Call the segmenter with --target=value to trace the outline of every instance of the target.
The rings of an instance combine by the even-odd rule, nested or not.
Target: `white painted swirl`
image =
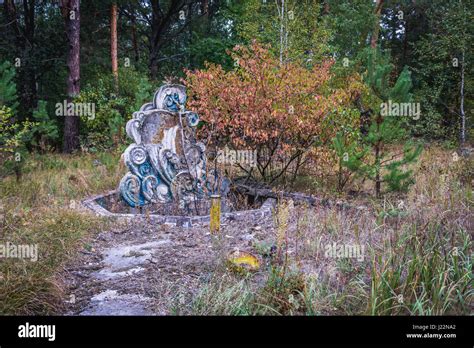
[[[143,164],[146,160],[147,158],[147,154],[146,149],[140,146],[138,146],[133,148],[130,151],[130,158],[131,162],[137,165]]]

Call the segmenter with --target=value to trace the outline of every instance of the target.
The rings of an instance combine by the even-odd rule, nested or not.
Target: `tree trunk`
[[[380,20],[382,9],[383,4],[383,0],[377,0],[376,2],[376,6],[375,11],[376,19],[374,29],[371,40],[371,48],[374,49],[377,47],[378,39],[380,28]]]
[[[162,21],[160,14],[160,6],[158,0],[151,0],[152,14],[151,34],[150,51],[150,75],[153,80],[157,78],[158,72],[158,60],[159,48],[158,48],[160,32],[160,25]]]
[[[36,68],[32,65],[31,61],[35,54],[35,0],[22,0],[24,14],[23,19],[19,18],[18,12],[15,4],[18,1],[10,0],[6,0],[4,4],[4,13],[9,22],[4,26],[12,28],[15,35],[15,56],[20,59],[21,68],[19,71],[19,83],[18,90],[21,102],[19,113],[23,116],[32,116],[32,110],[37,107],[37,81]]]
[[[285,25],[284,27],[285,13],[285,0],[283,0],[281,1],[280,24],[280,64],[284,63],[283,62],[284,40],[284,33]]]
[[[37,89],[36,68],[30,63],[28,63],[34,55],[35,47],[35,0],[23,0],[23,7],[25,12],[24,16],[25,22],[25,33],[28,44],[29,45],[25,45],[25,58],[24,60],[28,65],[25,73],[27,82],[25,86],[26,98],[28,110],[34,110],[37,106]]]
[[[375,193],[377,198],[381,198],[381,182],[380,163],[382,155],[381,152],[381,141],[382,140],[378,139],[375,145],[375,163],[376,167],[375,180]],[[376,0],[375,14],[376,18],[372,35],[371,42],[371,47],[374,51],[377,47],[380,28],[380,20],[382,9],[383,4],[383,0]],[[382,116],[379,114],[376,121],[377,123],[377,134],[380,134],[380,125],[383,121]],[[375,53],[373,57],[374,60],[373,65],[375,62]]]
[[[151,10],[152,10],[151,21],[151,34],[149,38],[150,42],[149,49],[149,61],[150,75],[153,80],[157,79],[159,70],[159,63],[162,59],[160,56],[160,51],[166,43],[177,38],[179,34],[175,34],[173,38],[166,36],[174,26],[184,20],[183,27],[178,30],[178,33],[183,33],[186,28],[191,22],[187,17],[192,15],[190,9],[193,2],[189,2],[184,0],[176,0],[170,1],[166,9],[159,0],[150,0]],[[184,19],[179,18],[181,11],[187,11]],[[179,19],[177,23],[175,19],[177,15]]]
[[[112,73],[114,77],[115,87],[116,93],[118,90],[118,60],[117,55],[118,57],[117,50],[117,3],[113,2],[111,6],[111,13],[110,17],[111,23],[111,57]]]
[[[67,87],[68,103],[73,102],[73,100],[80,92],[80,0],[61,0],[63,15],[65,19],[66,31],[69,47],[67,59],[68,73]],[[63,152],[70,153],[79,148],[79,115],[73,115],[71,116],[65,116],[63,147]]]
[[[381,198],[381,177],[380,173],[381,169],[380,164],[382,156],[381,151],[381,141],[380,139],[376,141],[375,148],[375,163],[374,163],[376,167],[375,178],[375,193],[377,198]],[[377,134],[381,133],[380,132],[380,124],[382,123],[382,119],[380,115],[377,118]]]
[[[330,6],[328,1],[326,1],[328,0],[324,1],[322,14],[323,16],[325,15],[329,15],[330,11]]]
[[[136,17],[134,11],[132,14],[131,20],[132,38],[132,42],[134,53],[134,59],[135,63],[138,63],[140,58],[139,54],[137,37],[136,22]]]

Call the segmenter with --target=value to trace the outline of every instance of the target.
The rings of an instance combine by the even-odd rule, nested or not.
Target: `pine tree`
[[[385,149],[384,145],[398,139],[402,139],[405,134],[404,130],[401,126],[400,118],[383,116],[381,110],[377,110],[375,119],[372,123],[367,138],[368,145],[372,148],[373,154],[373,161],[368,163],[364,168],[369,178],[373,180],[375,184],[375,195],[380,198],[382,191],[382,183],[386,183],[389,190],[405,190],[412,181],[411,172],[403,169],[403,166],[415,162],[421,151],[421,147],[412,148],[406,143],[402,159],[398,160],[393,160],[400,155],[396,154],[391,156]],[[393,67],[388,58],[377,49],[372,49],[369,55],[368,70],[366,76],[366,82],[369,87],[382,103],[380,109],[384,103],[386,105],[390,102],[400,103],[401,102],[411,102],[411,97],[410,90],[412,85],[410,73],[405,67],[398,77],[394,85],[390,88],[390,77]],[[383,174],[384,170],[389,174]]]
[[[14,67],[7,60],[2,64],[0,64],[0,106],[7,106],[14,115],[17,107],[18,107],[17,96],[17,89],[14,80],[16,73]]]
[[[421,146],[413,146],[407,141],[401,154],[392,154],[387,150],[385,145],[404,138],[406,134],[399,117],[384,116],[381,111],[383,106],[392,103],[406,103],[411,101],[410,91],[412,84],[409,70],[405,68],[399,75],[395,83],[391,84],[391,75],[393,68],[387,55],[382,54],[378,49],[370,49],[368,57],[367,69],[364,80],[370,90],[371,94],[376,100],[372,102],[375,116],[372,120],[367,134],[363,139],[363,150],[356,150],[357,146],[350,142],[343,143],[337,136],[334,142],[337,155],[346,155],[346,161],[342,161],[341,165],[349,170],[373,181],[376,197],[381,197],[383,186],[388,191],[405,191],[413,181],[411,171],[403,167],[415,162],[421,152]]]
[[[29,136],[27,140],[30,144],[36,148],[38,148],[42,151],[46,151],[48,149],[52,150],[47,144],[54,143],[59,137],[59,131],[58,127],[56,123],[49,115],[47,111],[47,102],[43,100],[39,100],[37,109],[33,111],[33,118],[35,122],[32,126]]]
[[[348,132],[341,132],[343,131],[337,133],[332,142],[333,148],[338,158],[338,190],[341,191],[352,178],[354,173],[360,173],[363,164],[363,160],[366,156],[369,149],[366,147],[361,147],[359,142]],[[360,136],[357,132],[353,132],[356,138]]]

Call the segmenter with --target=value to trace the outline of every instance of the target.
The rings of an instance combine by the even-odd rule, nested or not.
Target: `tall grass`
[[[0,260],[0,314],[55,314],[60,313],[62,306],[64,284],[61,273],[65,264],[72,259],[94,233],[104,228],[106,222],[91,215],[77,210],[80,200],[90,194],[102,192],[114,188],[122,174],[118,165],[118,156],[114,154],[83,155],[67,156],[50,154],[33,156],[25,163],[23,176],[19,182],[15,178],[10,176],[2,179],[0,183],[0,243],[4,244],[8,243],[16,245],[38,245],[38,262],[33,262],[27,259],[8,258]]]
[[[405,233],[398,242],[398,245],[382,254],[372,250],[372,264],[371,283],[368,298],[367,314],[378,315],[408,314],[413,315],[435,315],[469,313],[472,297],[472,267],[471,242],[465,231],[459,231],[459,246],[452,247],[450,237],[442,233],[437,223],[433,223],[421,231],[417,231],[415,227]]]
[[[468,159],[453,161],[450,152],[428,147],[415,169],[416,183],[406,195],[390,195],[381,200],[362,200],[368,209],[352,212],[330,208],[283,205],[275,217],[274,235],[255,244],[254,253],[268,254],[272,246],[278,247],[273,256],[264,263],[257,274],[229,274],[225,267],[218,267],[210,281],[203,282],[198,289],[173,292],[188,295],[169,301],[172,314],[273,315],[418,315],[467,314],[471,312],[473,297],[472,282],[473,180],[473,161]],[[52,154],[34,156],[24,165],[24,175],[19,183],[12,175],[0,181],[0,243],[39,244],[39,262],[14,259],[0,259],[0,314],[52,314],[61,312],[64,294],[64,284],[61,274],[67,262],[75,257],[80,249],[86,247],[91,236],[107,226],[105,222],[75,208],[83,197],[116,188],[126,169],[119,165],[119,152],[66,156]],[[335,242],[366,245],[365,261],[359,262],[349,259],[329,259],[320,246]]]
[[[263,282],[248,276],[245,280],[228,278],[224,283],[220,276],[207,283],[185,310],[186,314],[312,315],[469,315],[473,307],[472,264],[473,199],[472,188],[473,179],[472,158],[453,161],[451,153],[433,147],[426,150],[416,168],[416,183],[406,195],[390,195],[381,200],[365,200],[366,209],[361,212],[342,212],[336,209],[296,207],[293,212],[288,212],[288,204],[280,202],[275,214],[275,234],[272,241],[278,248],[274,259],[260,271],[266,276]],[[320,247],[333,242],[366,245],[365,259],[362,263],[350,259],[327,259]],[[303,264],[309,265],[320,274],[316,277],[304,271]]]

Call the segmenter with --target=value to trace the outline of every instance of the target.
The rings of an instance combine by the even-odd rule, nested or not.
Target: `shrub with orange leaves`
[[[334,61],[326,60],[310,69],[295,63],[287,63],[280,65],[279,60],[270,53],[266,47],[254,42],[249,46],[236,46],[230,53],[235,63],[235,69],[227,72],[219,65],[208,64],[205,70],[186,71],[186,83],[189,95],[188,106],[200,115],[203,125],[200,129],[200,137],[208,140],[208,144],[215,146],[227,145],[235,149],[249,149],[257,151],[257,174],[267,182],[271,183],[284,174],[291,164],[299,161],[315,142],[324,142],[333,133],[330,127],[324,127],[325,120],[350,102],[350,93],[343,89],[335,89],[330,87],[329,81],[331,77],[330,69]],[[255,171],[241,167],[250,175],[255,176]]]

